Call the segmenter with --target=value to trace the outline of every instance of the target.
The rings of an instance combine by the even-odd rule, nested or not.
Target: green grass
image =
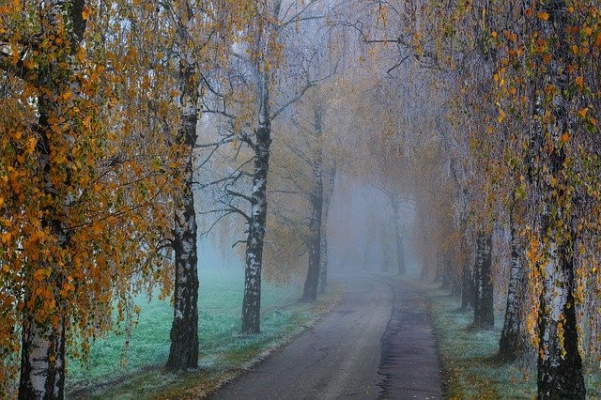
[[[124,354],[126,338],[124,334],[111,333],[105,338],[96,341],[91,350],[89,361],[85,364],[75,360],[70,360],[67,378],[67,391],[88,398],[103,398],[133,399],[178,397],[185,398],[186,391],[191,390],[197,395],[199,391],[215,386],[222,380],[235,375],[263,357],[268,351],[280,345],[296,334],[308,327],[328,303],[335,300],[333,294],[315,305],[304,305],[296,303],[300,296],[300,288],[294,286],[276,287],[267,284],[263,284],[261,330],[260,335],[244,336],[239,335],[243,282],[243,270],[209,269],[200,271],[199,319],[200,347],[199,371],[185,374],[167,374],[162,368],[168,358],[169,344],[169,332],[174,311],[168,301],[153,299],[150,303],[142,297],[135,300],[142,309],[138,324],[132,329],[128,351]]]
[[[448,399],[536,399],[536,378],[535,361],[527,368],[521,362],[504,363],[497,360],[498,343],[501,333],[503,317],[501,313],[495,316],[495,328],[490,331],[475,331],[470,329],[473,319],[473,311],[463,311],[460,307],[460,299],[449,295],[447,291],[431,286],[420,284],[426,295],[430,299],[434,331],[445,374],[446,394]],[[587,390],[589,398],[601,398],[601,393],[597,384],[598,376],[588,375],[586,379],[588,384]]]

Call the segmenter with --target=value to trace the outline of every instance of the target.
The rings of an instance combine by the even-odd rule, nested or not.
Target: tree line
[[[417,202],[413,236],[428,278],[440,280],[452,293],[461,294],[463,306],[472,309],[474,329],[492,329],[495,307],[505,309],[498,359],[536,365],[538,398],[586,398],[585,374],[595,372],[599,354],[599,273],[599,196],[600,180],[598,110],[600,88],[598,70],[601,47],[600,12],[597,2],[581,0],[517,1],[444,1],[374,2],[373,9],[386,8],[379,25],[361,30],[367,41],[392,57],[390,72],[400,78],[420,67],[420,79],[429,86],[432,94],[420,98],[438,105],[433,118],[422,112],[426,120],[403,127],[411,132],[406,149],[413,149],[413,168],[408,171],[416,198],[429,200]]]

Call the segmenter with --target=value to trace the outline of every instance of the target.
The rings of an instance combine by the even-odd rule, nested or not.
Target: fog
[[[356,178],[341,176],[336,182],[331,202],[328,223],[328,267],[339,271],[347,269],[358,269],[389,272],[394,272],[397,264],[395,257],[397,253],[393,211],[386,197],[378,189],[368,182]],[[411,202],[406,201],[401,208],[400,226],[403,237],[405,260],[410,275],[419,275],[419,268],[410,244],[409,236],[415,213]]]

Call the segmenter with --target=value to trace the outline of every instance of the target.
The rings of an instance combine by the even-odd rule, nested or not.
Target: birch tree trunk
[[[524,350],[522,330],[522,309],[525,299],[524,260],[521,256],[523,249],[521,245],[517,234],[513,217],[510,214],[510,235],[511,247],[510,272],[504,323],[499,344],[499,357],[505,361],[511,362],[521,356]]]
[[[541,267],[545,277],[543,283],[543,291],[540,296],[539,313],[539,340],[538,375],[537,379],[538,389],[538,397],[542,399],[554,399],[559,398],[582,399],[586,398],[586,390],[583,377],[582,362],[578,347],[578,340],[577,321],[573,291],[574,275],[574,262],[571,247],[567,244],[551,243],[549,250],[549,258]]]
[[[311,237],[309,245],[309,262],[306,280],[304,286],[303,294],[300,300],[302,302],[312,302],[316,300],[319,279],[321,260],[320,262],[321,250],[321,236],[323,200],[323,187],[321,177],[321,163],[317,163],[313,171],[315,182],[314,192],[311,196],[311,211],[310,224],[309,228]]]
[[[57,327],[52,324],[40,324],[27,315],[23,322],[21,362],[21,373],[18,398],[22,400],[41,399],[64,399],[65,371],[66,311],[59,308],[56,312],[59,319]]]
[[[400,205],[397,199],[391,199],[392,203],[394,219],[395,229],[395,233],[397,256],[397,263],[398,273],[402,275],[406,274],[406,268],[404,248],[402,230],[400,222]]]
[[[71,200],[61,192],[60,186],[70,186],[72,176],[51,163],[57,144],[75,142],[74,131],[68,130],[62,134],[57,134],[56,123],[64,114],[60,95],[77,89],[73,83],[76,67],[72,61],[82,39],[86,24],[82,17],[85,0],[70,1],[53,0],[44,3],[44,10],[40,15],[45,29],[41,37],[51,43],[46,50],[48,62],[44,69],[40,69],[33,82],[39,93],[38,100],[38,120],[35,128],[38,136],[35,152],[38,159],[41,178],[40,182],[44,195],[44,211],[41,223],[42,228],[48,229],[55,242],[55,249],[65,250],[69,245],[69,233],[64,224],[70,212]],[[68,318],[68,306],[58,294],[65,278],[60,265],[54,265],[52,261],[43,261],[37,267],[34,262],[33,269],[44,268],[51,272],[50,285],[45,289],[51,292],[55,302],[51,316],[43,316],[41,320],[35,317],[36,310],[24,310],[22,333],[21,371],[18,399],[64,399],[66,326]],[[46,304],[35,304],[41,308],[51,306]],[[26,299],[34,294],[25,292]]]
[[[196,369],[198,365],[199,344],[198,333],[198,292],[199,284],[198,275],[197,232],[196,213],[192,186],[194,178],[194,150],[197,140],[199,85],[194,54],[188,47],[190,26],[194,21],[191,9],[187,7],[185,15],[181,15],[177,32],[179,65],[178,77],[179,105],[181,116],[181,125],[175,145],[185,158],[183,166],[183,191],[177,200],[172,233],[172,245],[175,257],[174,316],[170,333],[171,346],[166,366],[167,370],[177,370]]]
[[[472,272],[467,264],[464,264],[462,271],[461,297],[461,309],[466,310],[474,307],[474,303],[475,295],[474,284],[474,280]]]
[[[321,251],[320,260],[320,272],[318,288],[318,293],[322,294],[326,293],[328,276],[328,253],[327,230],[328,219],[330,204],[330,202],[334,187],[334,181],[336,173],[336,165],[326,173],[326,178],[325,183],[322,181],[324,187],[323,192],[324,201],[323,199],[322,223],[321,232],[321,242],[320,247]]]
[[[468,262],[469,257],[464,256],[463,261],[463,265],[461,275],[461,307],[464,311],[473,307],[475,298],[473,273]],[[467,229],[467,225],[465,217],[462,213],[459,229],[461,235],[460,240],[460,254],[466,255],[469,253],[468,248]],[[465,191],[461,193],[465,195]]]
[[[198,292],[199,284],[197,268],[197,240],[196,235],[197,227],[195,217],[194,199],[190,184],[182,195],[181,204],[182,209],[177,210],[173,232],[173,247],[175,255],[175,280],[174,303],[174,317],[170,333],[171,346],[166,366],[167,370],[177,370],[196,369],[198,365],[199,346],[198,329]],[[187,177],[192,175],[192,156],[185,165]]]
[[[47,318],[41,321],[36,318],[28,310],[24,311],[22,338],[21,375],[20,379],[19,399],[64,399],[65,361],[65,337],[67,306],[59,296],[54,296],[57,303],[54,307],[53,313],[58,317],[58,323]],[[42,95],[39,99],[39,108],[40,116],[38,120],[40,139],[36,148],[43,174],[43,182],[45,195],[52,200],[45,208],[45,215],[42,221],[42,227],[49,228],[56,241],[56,246],[62,250],[69,245],[69,236],[61,220],[61,216],[64,211],[57,209],[57,203],[64,201],[59,199],[53,180],[53,173],[50,161],[52,147],[49,143],[48,134],[51,130],[49,119],[56,115],[60,115],[60,111],[46,95]],[[54,272],[50,282],[54,283],[47,289],[56,293],[61,288],[64,277],[60,272],[60,268],[44,261],[44,267]],[[32,296],[31,292],[26,294],[26,299]],[[40,308],[48,305],[40,304]],[[65,210],[69,210],[66,203]]]
[[[267,178],[269,166],[269,150],[271,142],[271,127],[268,121],[257,129],[256,149],[254,165],[253,185],[251,197],[251,212],[247,239],[245,273],[245,280],[242,313],[242,334],[260,334],[261,281],[261,272],[267,210]]]
[[[327,228],[327,219],[324,214],[322,217],[322,226],[320,238],[320,262],[319,275],[318,290],[318,294],[323,294],[327,291],[328,269],[328,264],[327,257],[328,259]],[[327,210],[328,206],[326,204],[325,209]],[[327,216],[327,211],[325,213]]]
[[[323,165],[323,157],[322,140],[323,130],[322,123],[324,112],[323,108],[319,100],[315,100],[313,107],[313,114],[315,133],[315,139],[317,143],[316,153],[313,162],[313,172],[312,170],[313,184],[312,192],[310,195],[310,219],[309,228],[310,240],[308,248],[309,253],[308,268],[307,274],[304,286],[303,294],[300,300],[302,302],[312,302],[316,300],[320,276],[322,249],[323,212],[324,208]]]
[[[477,237],[476,244],[476,252],[474,272],[475,289],[474,310],[474,327],[478,329],[492,329],[494,325],[493,285],[492,278],[492,234],[480,232]]]
[[[540,243],[544,245],[545,254],[538,264],[538,272],[542,280],[542,291],[539,298],[538,313],[539,342],[537,387],[539,399],[584,399],[586,395],[581,355],[579,351],[576,309],[577,305],[574,298],[575,276],[575,255],[574,242],[577,236],[574,225],[574,215],[576,211],[571,188],[569,165],[561,138],[565,134],[572,135],[573,126],[570,108],[571,103],[569,67],[573,61],[570,47],[566,40],[567,30],[571,25],[568,3],[562,0],[554,0],[541,4],[540,9],[549,18],[537,19],[539,40],[549,44],[548,61],[541,60],[545,67],[545,73],[534,82],[534,94],[535,104],[533,112],[534,127],[533,148],[535,153],[533,175],[540,215]]]
[[[251,213],[249,217],[246,248],[245,279],[242,313],[242,334],[260,334],[261,282],[261,273],[267,210],[267,181],[269,168],[270,148],[272,140],[271,133],[270,99],[268,73],[261,67],[258,72],[257,95],[259,103],[259,125],[256,131],[256,140],[254,144],[254,168],[252,181],[251,206]],[[265,43],[259,46],[268,46]],[[262,39],[267,42],[267,37]]]

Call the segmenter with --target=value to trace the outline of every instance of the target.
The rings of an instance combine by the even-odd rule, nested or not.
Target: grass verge
[[[434,334],[437,340],[437,345],[444,371],[447,399],[536,399],[536,363],[526,367],[523,362],[504,363],[497,360],[498,342],[501,334],[503,314],[495,315],[495,328],[490,331],[475,331],[470,329],[473,319],[473,311],[466,311],[461,309],[460,299],[433,285],[417,283],[430,301]],[[601,398],[601,392],[597,383],[598,375],[586,375],[588,398]]]
[[[299,304],[300,289],[295,286],[279,287],[264,285],[262,301],[261,335],[239,336],[240,322],[240,309],[242,301],[243,275],[240,271],[216,270],[200,270],[201,283],[199,305],[200,353],[199,370],[180,374],[171,374],[164,371],[163,366],[167,359],[169,348],[169,333],[173,311],[168,301],[155,300],[141,304],[142,310],[139,321],[127,339],[124,334],[112,333],[106,338],[97,341],[93,346],[88,363],[83,364],[75,360],[70,361],[67,386],[68,397],[72,399],[135,399],[200,398],[225,382],[239,375],[295,336],[314,324],[338,299],[338,291],[332,291],[314,304]],[[124,355],[125,340],[129,340],[129,348]]]

